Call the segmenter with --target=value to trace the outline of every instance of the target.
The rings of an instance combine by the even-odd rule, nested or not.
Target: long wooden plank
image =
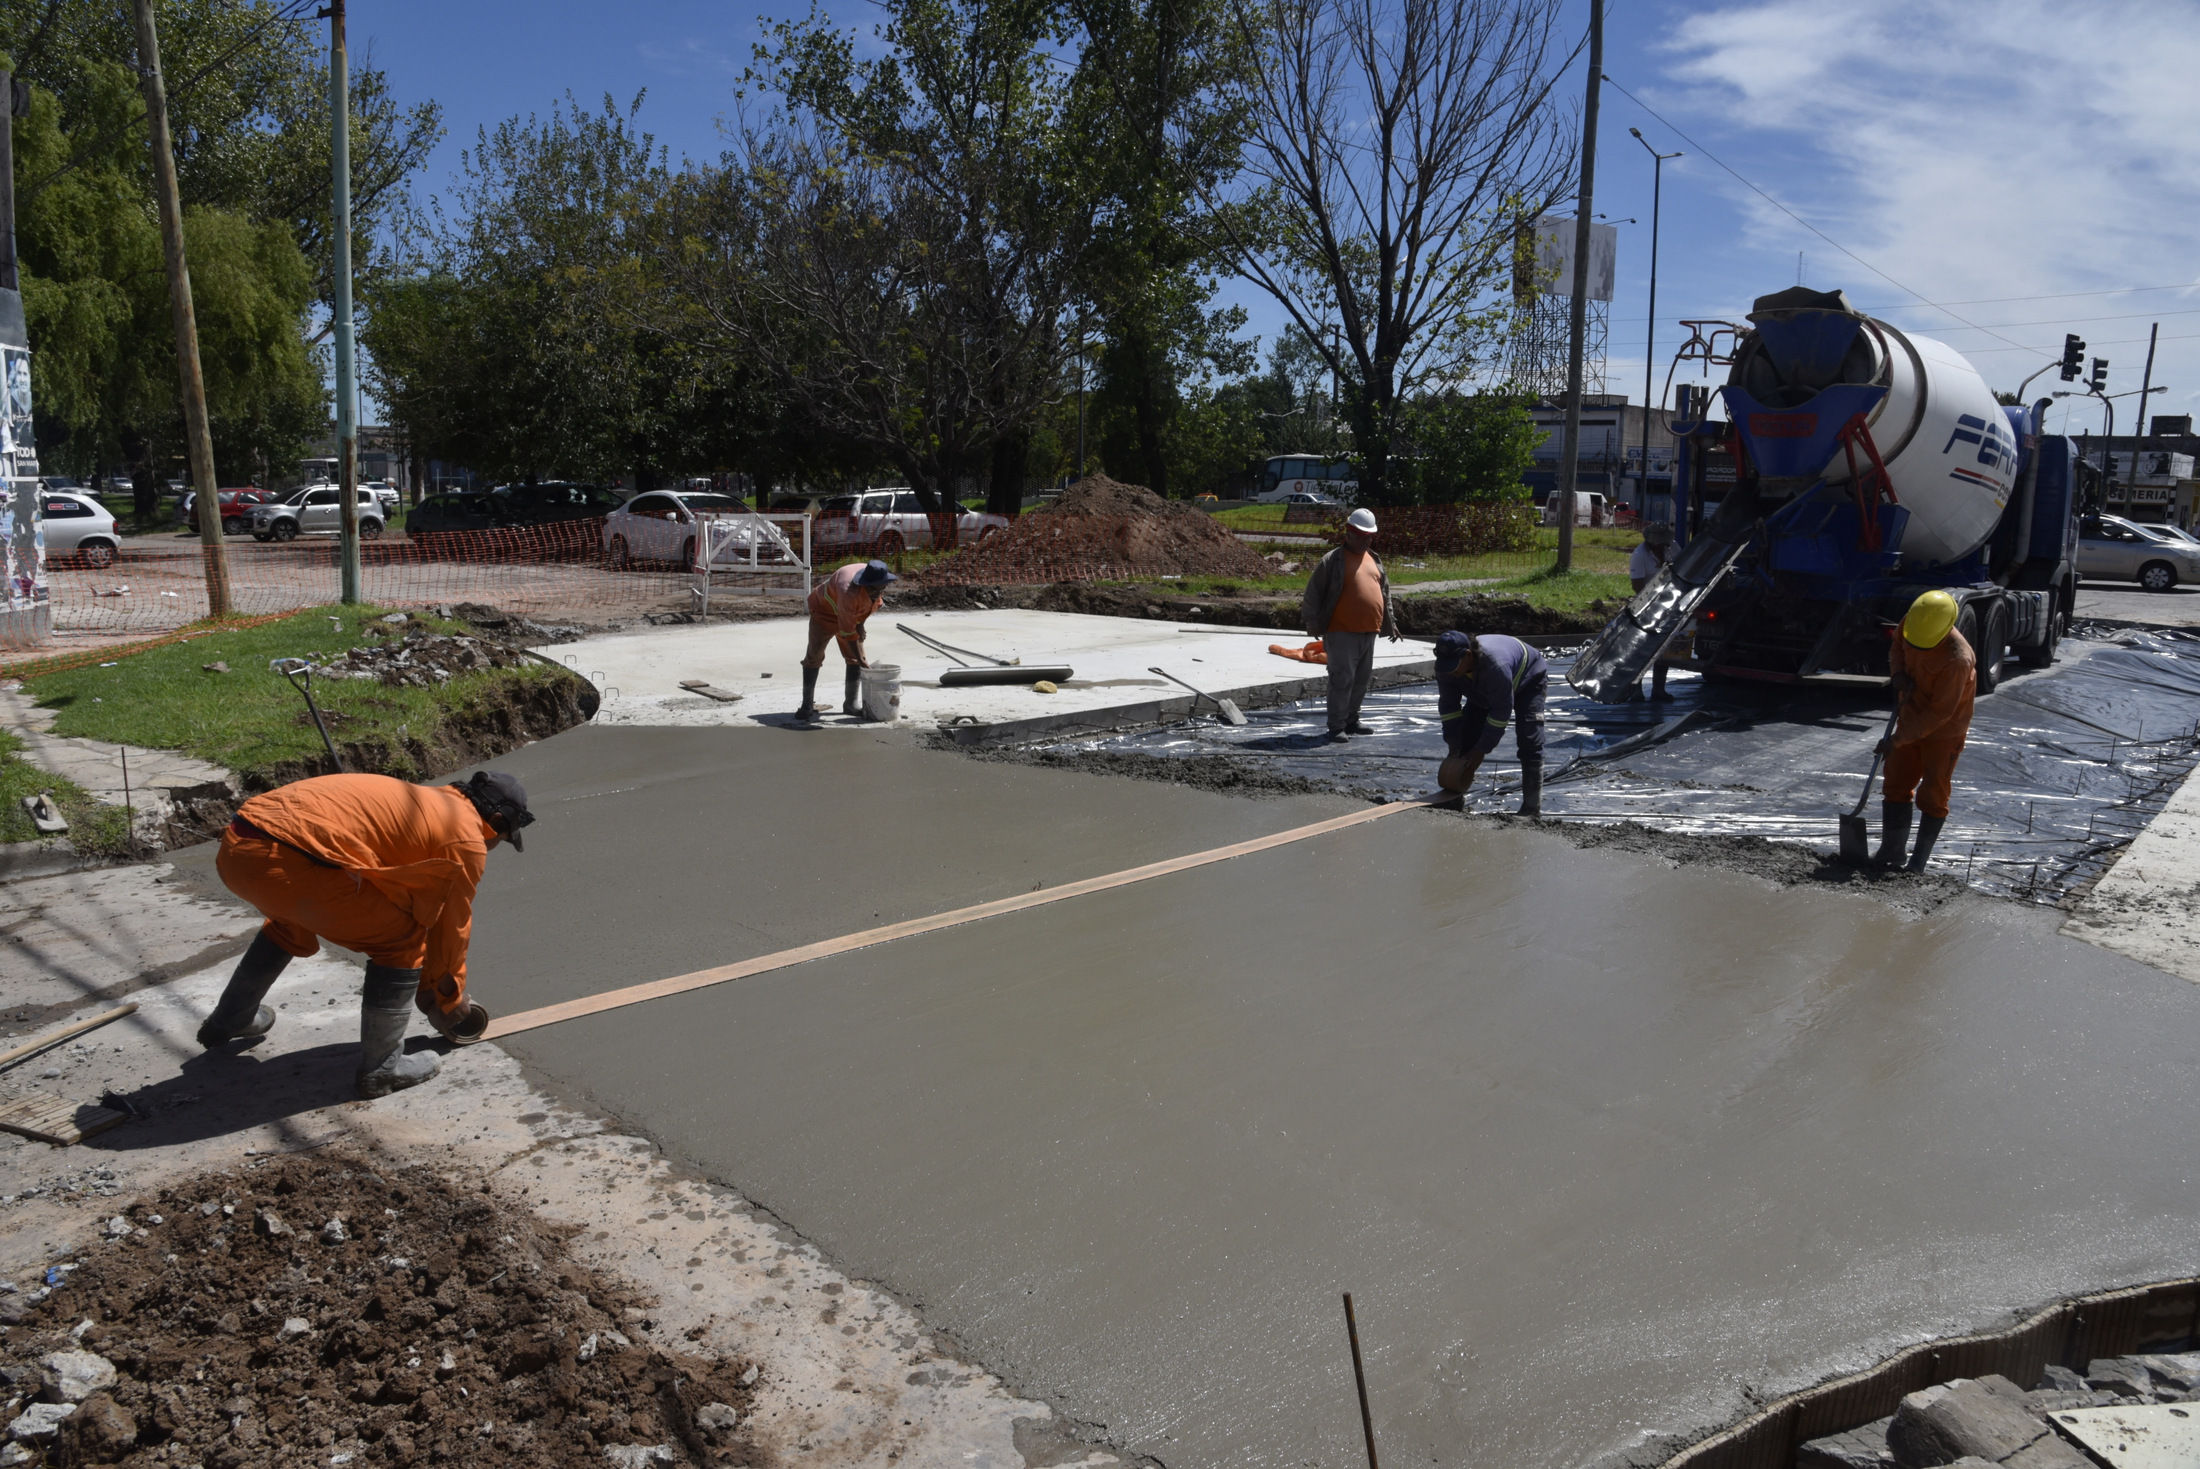
[[[140,1006],[133,1002],[71,1025],[0,1054],[0,1070],[71,1038],[136,1012]]]
[[[496,1039],[549,1025],[978,921],[1019,912],[1269,850],[1371,822],[1401,811],[1426,809],[1457,799],[1446,794],[1375,806],[1337,818],[1101,876],[867,930],[734,963],[584,997],[492,1020],[484,1038]]]

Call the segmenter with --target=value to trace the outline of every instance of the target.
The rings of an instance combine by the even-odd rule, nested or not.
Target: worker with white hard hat
[[[1672,558],[1674,535],[1672,524],[1660,521],[1647,521],[1641,527],[1642,541],[1630,555],[1629,573],[1633,591],[1638,594]],[[1650,699],[1667,700],[1673,697],[1665,689],[1671,661],[1661,657],[1654,661]]]
[[[1354,510],[1344,525],[1343,544],[1327,553],[1315,567],[1301,601],[1305,631],[1322,639],[1328,670],[1327,725],[1330,741],[1373,732],[1361,722],[1361,710],[1371,679],[1375,640],[1379,633],[1397,641],[1400,637],[1386,573],[1372,547],[1379,528],[1373,512],[1364,507]]]
[[[1911,605],[1889,645],[1890,671],[1900,704],[1893,733],[1879,747],[1886,757],[1883,793],[1883,838],[1874,862],[1883,867],[1906,866],[1909,872],[1923,872],[1949,812],[1953,770],[1965,745],[1975,699],[1977,669],[1975,652],[1956,627],[1961,607],[1950,593],[1938,589],[1923,593]],[[1914,851],[1904,856],[1913,816],[1918,807],[1924,811]]]

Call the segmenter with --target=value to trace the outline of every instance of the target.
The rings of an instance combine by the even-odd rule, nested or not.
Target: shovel
[[[1850,812],[1839,817],[1839,859],[1845,862],[1862,865],[1870,861],[1868,829],[1863,814],[1884,757],[1875,750],[1874,759],[1856,807]],[[1898,699],[1894,710],[1890,714],[1882,739],[1891,738],[1899,714],[1900,704]]]
[[[1230,726],[1245,726],[1249,721],[1232,700],[1214,698],[1158,667],[1150,667],[1149,671],[1158,674],[1169,681],[1187,689],[1195,695],[1194,710],[1198,699],[1204,698],[1215,704],[1221,721]]]

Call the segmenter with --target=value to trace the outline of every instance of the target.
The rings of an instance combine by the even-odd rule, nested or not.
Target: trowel
[[[1233,726],[1245,726],[1249,721],[1233,701],[1208,695],[1158,667],[1150,667],[1149,672],[1155,673],[1195,694],[1194,710],[1198,699],[1206,699],[1216,706],[1219,718],[1223,723]]]
[[[1020,660],[1005,660],[950,646],[903,624],[895,624],[898,630],[926,647],[945,654],[963,665],[943,671],[940,681],[941,687],[1030,684],[1045,680],[1058,685],[1072,678],[1073,670],[1069,665],[1022,665]],[[985,666],[972,666],[966,659],[979,659]]]
[[[1852,811],[1839,817],[1839,835],[1838,854],[1841,861],[1861,865],[1870,861],[1868,828],[1863,814],[1884,757],[1875,745],[1874,758],[1857,805]],[[1899,698],[1890,713],[1881,743],[1891,739],[1900,710]]]

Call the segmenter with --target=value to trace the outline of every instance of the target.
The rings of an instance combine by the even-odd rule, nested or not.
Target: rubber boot
[[[1524,760],[1521,767],[1522,785],[1522,800],[1518,814],[1531,817],[1540,816],[1543,775],[1543,761],[1539,757],[1529,760]]]
[[[1652,686],[1650,698],[1655,701],[1668,701],[1675,697],[1666,690],[1667,670],[1664,666],[1655,666],[1653,672]]]
[[[421,1084],[437,1075],[441,1059],[431,1052],[405,1054],[402,1045],[418,989],[420,971],[395,969],[369,962],[362,993],[361,1030],[361,1060],[354,1080],[359,1096],[372,1099]]]
[[[197,1031],[198,1042],[208,1050],[238,1040],[259,1038],[269,1032],[275,1022],[275,1012],[261,1002],[292,957],[261,930],[240,960],[216,1006]]]
[[[853,717],[861,715],[860,690],[861,669],[855,665],[848,665],[846,673],[844,701],[842,711],[844,715]]]
[[[803,695],[801,707],[796,711],[794,718],[806,722],[814,722],[818,717],[818,711],[815,704],[815,691],[820,669],[805,665],[802,669]]]
[[[1915,806],[1906,802],[1884,801],[1882,807],[1882,844],[1872,859],[1875,866],[1883,868],[1895,868],[1903,866]]]
[[[1944,818],[1927,815],[1919,821],[1916,845],[1908,861],[1906,870],[1912,873],[1921,873],[1925,871],[1931,854],[1944,824]]]

